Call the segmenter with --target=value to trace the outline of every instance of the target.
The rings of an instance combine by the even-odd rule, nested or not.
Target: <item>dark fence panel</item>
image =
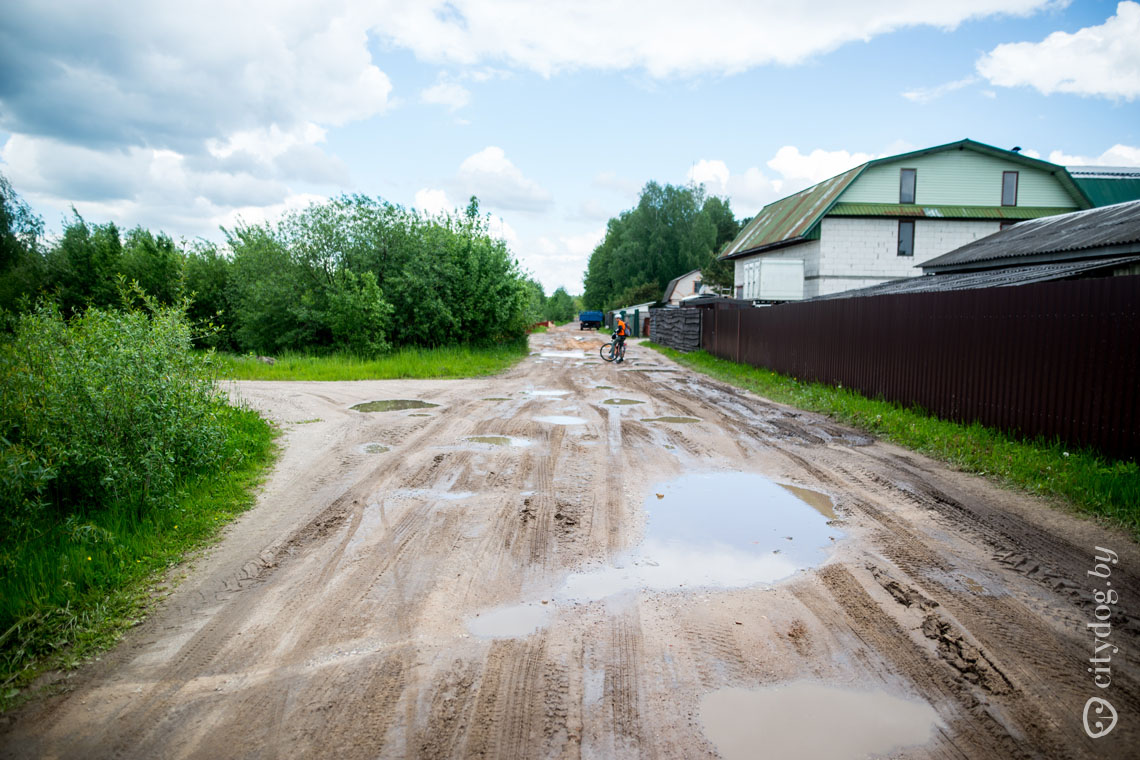
[[[1125,458],[1137,458],[1140,445],[1140,275],[939,293],[902,294],[790,304],[760,309],[708,309],[702,323],[702,346],[712,354],[805,379],[843,385],[870,396],[921,407],[941,417],[962,422],[977,422],[1031,436],[1043,435]]]

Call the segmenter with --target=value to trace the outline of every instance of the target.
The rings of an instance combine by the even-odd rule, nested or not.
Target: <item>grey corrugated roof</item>
[[[1100,269],[1110,269],[1129,264],[1140,263],[1140,256],[1125,256],[1107,259],[1099,259],[1051,264],[1044,264],[978,271],[927,275],[891,281],[868,287],[818,297],[810,300],[821,300],[894,294],[949,291],[993,287],[1015,286],[1068,278],[1090,273]]]
[[[1140,166],[1069,166],[1065,168],[1074,178],[1079,177],[1097,178],[1134,177],[1140,177]]]
[[[940,271],[1001,266],[1003,261],[1033,257],[1046,257],[1052,260],[1082,258],[1097,254],[1098,250],[1106,249],[1106,255],[1134,253],[1129,247],[1140,245],[1140,200],[1025,221],[923,263],[922,268],[928,271]]]

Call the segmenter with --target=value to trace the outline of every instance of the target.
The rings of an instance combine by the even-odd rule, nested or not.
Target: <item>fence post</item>
[[[736,362],[740,364],[741,344],[742,318],[741,309],[736,309],[737,317],[737,329],[736,352]]]

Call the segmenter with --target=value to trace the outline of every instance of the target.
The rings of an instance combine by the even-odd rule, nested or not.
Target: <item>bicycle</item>
[[[612,362],[616,360],[624,360],[626,346],[624,341],[619,341],[614,340],[605,344],[600,347],[600,355],[603,360],[607,362]]]

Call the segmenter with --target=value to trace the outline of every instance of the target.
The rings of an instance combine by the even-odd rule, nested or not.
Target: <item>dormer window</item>
[[[916,184],[916,169],[910,168],[904,168],[900,170],[900,185],[899,204],[911,204],[915,203]]]
[[[1018,176],[1018,171],[1003,171],[1001,203],[1002,206],[1017,206]]]

